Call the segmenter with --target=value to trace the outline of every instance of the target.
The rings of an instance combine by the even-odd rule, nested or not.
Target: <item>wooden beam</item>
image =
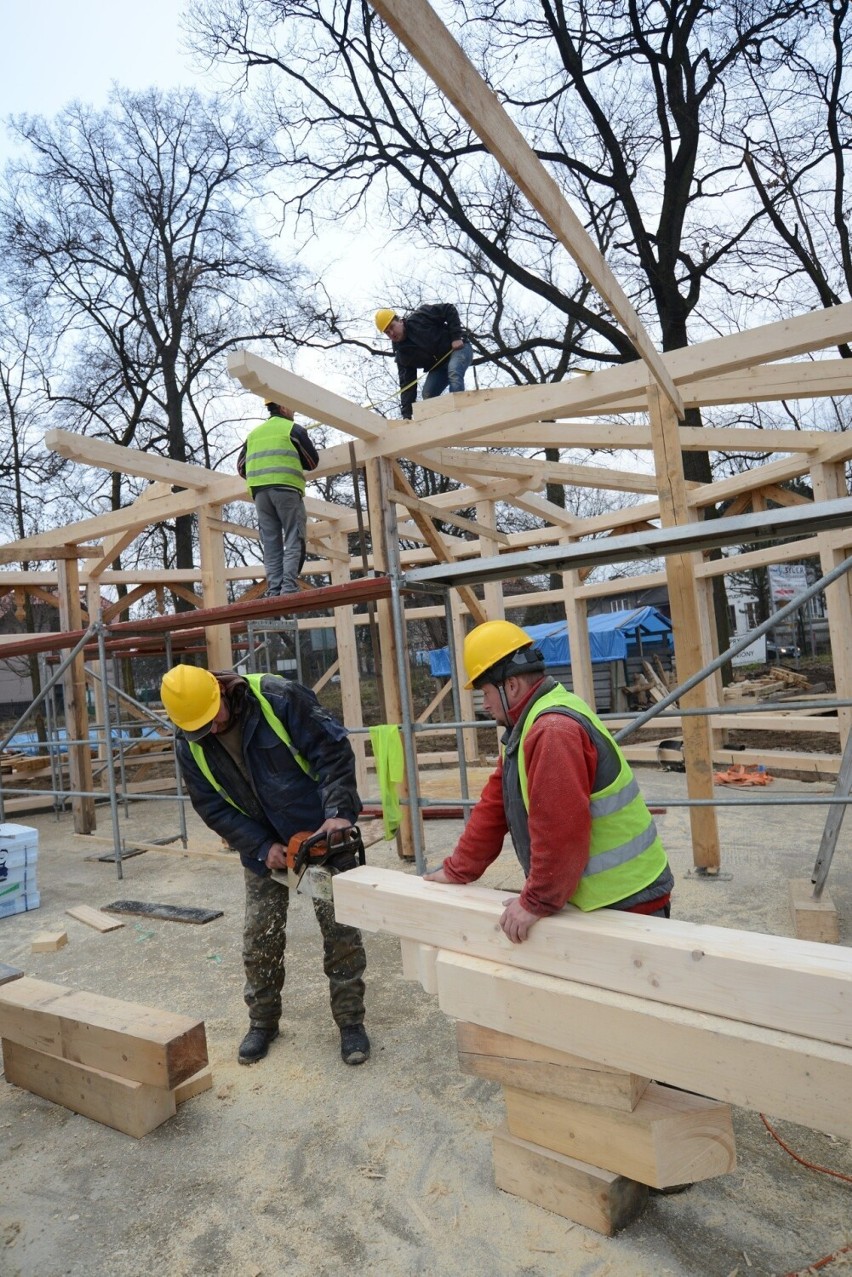
[[[335,426],[358,439],[367,440],[379,439],[387,433],[387,422],[380,415],[362,407],[345,398],[305,380],[269,361],[244,350],[229,353],[227,364],[228,374],[253,393],[263,396],[283,397],[287,405],[326,424]]]
[[[647,1089],[650,1079],[618,1069],[611,1069],[592,1061],[470,1023],[458,1022],[456,1028],[459,1063],[461,1071],[537,1094],[568,1099],[584,1104],[601,1105],[620,1111],[632,1112]]]
[[[68,1060],[54,1057],[4,1038],[2,1044],[4,1073],[8,1082],[135,1138],[141,1138],[173,1116],[176,1110],[174,1091],[137,1082]]]
[[[432,503],[410,495],[397,489],[391,489],[388,494],[389,498],[410,511],[422,514],[428,519],[445,521],[478,537],[480,533],[478,525],[473,521],[459,516],[448,510],[437,509]],[[490,532],[491,539],[508,546],[510,543],[507,535],[495,529]]]
[[[204,1022],[186,1016],[104,996],[71,990],[52,983],[26,977],[0,988],[0,1036],[24,1046],[138,1082],[170,1089],[208,1063]]]
[[[852,998],[852,950],[832,951],[807,942],[739,930],[643,917],[606,909],[585,914],[569,906],[554,916],[537,921],[523,945],[511,945],[498,926],[506,894],[475,885],[461,886],[430,883],[393,870],[366,865],[334,879],[335,908],[338,919],[367,931],[387,931],[442,950],[457,948],[467,955],[550,976],[570,978],[580,984],[807,1037],[835,1042],[852,1050],[852,1022],[846,1010]],[[562,1049],[600,1060],[601,1056],[565,1045]]]
[[[454,562],[455,557],[450,550],[445,537],[432,523],[430,518],[425,517],[425,512],[413,507],[409,507],[427,543],[439,562]],[[471,615],[480,623],[488,619],[473,590],[464,586],[458,593],[465,603]],[[399,489],[409,497],[416,499],[416,495],[399,465],[395,461],[392,465],[393,479]],[[478,527],[475,534],[479,535]]]
[[[589,1164],[545,1149],[511,1135],[504,1124],[495,1131],[493,1138],[493,1156],[496,1187],[502,1190],[569,1219],[601,1234],[610,1237],[635,1219],[647,1203],[648,1189],[645,1185]]]
[[[504,1087],[508,1130],[516,1137],[585,1162],[595,1162],[605,1169],[659,1189],[731,1173],[736,1167],[735,1144],[729,1105],[651,1083],[632,1112],[561,1098],[534,1094],[512,1087]]]

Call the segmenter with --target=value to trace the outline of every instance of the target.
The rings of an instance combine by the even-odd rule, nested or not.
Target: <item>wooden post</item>
[[[384,457],[367,460],[365,470],[368,500],[368,512],[374,569],[385,574],[389,567],[389,560],[385,516],[390,507],[388,495],[391,488],[390,475],[390,464]],[[408,695],[409,688],[400,689],[397,673],[396,649],[390,600],[379,600],[376,605],[384,694],[384,708],[385,722],[400,724],[402,719],[402,695]],[[398,854],[401,859],[411,860],[415,859],[411,807],[403,805],[401,823],[396,837]],[[399,789],[401,799],[409,796],[405,777]]]
[[[65,721],[69,739],[81,743],[68,745],[71,788],[92,795],[71,798],[74,831],[79,834],[91,834],[97,826],[93,790],[93,773],[85,683],[85,664],[83,654],[79,652],[64,674]],[[76,557],[57,559],[60,625],[64,631],[74,631],[83,628],[80,595],[79,565]]]
[[[579,572],[572,570],[562,574],[564,600],[571,660],[572,690],[595,710],[596,706],[594,680],[589,641],[587,605],[585,600],[576,595],[581,582]],[[615,699],[612,708],[616,709]]]
[[[222,505],[210,505],[198,508],[198,520],[203,608],[223,606],[227,603],[224,545],[224,535],[221,523]],[[210,670],[230,670],[234,664],[229,625],[207,626],[206,633],[208,664]]]
[[[837,699],[852,699],[852,581],[848,572],[844,577],[830,585],[825,593]],[[817,502],[848,496],[844,463],[816,463],[811,470],[814,498]],[[829,533],[818,536],[821,569],[824,575],[838,565],[849,553],[848,545],[840,547],[835,535]],[[852,709],[840,707],[837,712],[839,731],[839,750],[843,753],[852,722]]]
[[[476,521],[480,528],[480,552],[483,558],[495,556],[499,553],[499,543],[493,538],[488,536],[488,528],[496,528],[495,503],[490,500],[476,503]],[[484,608],[489,620],[501,619],[505,618],[505,610],[502,585],[501,581],[492,581],[484,583]]]
[[[360,677],[353,607],[348,605],[334,609],[334,619],[339,667],[342,707],[341,711],[344,724],[350,727],[363,727],[363,713],[360,692]],[[343,584],[351,579],[350,565],[346,535],[341,532],[329,535],[329,544],[334,552],[330,559],[330,578],[332,584]],[[356,734],[349,739],[355,755],[357,786],[362,796],[369,792],[366,757],[366,742],[363,734]]]
[[[689,522],[689,509],[680,448],[678,417],[654,385],[648,385],[649,414],[656,471],[658,477],[661,519],[663,526],[677,526]],[[705,662],[701,638],[704,623],[691,555],[672,555],[666,561],[679,683],[698,672]],[[688,794],[690,798],[705,799],[714,797],[711,729],[707,717],[684,717],[682,725]],[[715,807],[689,808],[695,867],[712,874],[718,873],[720,862],[718,826]],[[707,706],[709,702],[706,680],[680,699],[684,707]]]

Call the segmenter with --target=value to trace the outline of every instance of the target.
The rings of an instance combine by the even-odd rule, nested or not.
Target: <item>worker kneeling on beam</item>
[[[462,884],[478,880],[500,852],[508,831],[527,880],[520,896],[508,903],[499,924],[513,943],[523,942],[538,919],[554,914],[569,903],[585,911],[608,908],[668,917],[673,879],[655,824],[621,748],[589,706],[544,672],[544,657],[521,628],[502,619],[479,624],[466,636],[463,653],[468,687],[483,690],[485,709],[505,728],[499,764],[489,779],[454,852],[437,871],[424,875],[428,881]]]
[[[290,869],[286,851],[301,831],[325,835],[328,848],[353,826],[363,806],[357,791],[354,756],[344,727],[323,710],[312,691],[277,675],[216,674],[182,663],[166,673],[160,687],[165,710],[179,731],[176,738],[177,757],[192,805],[203,821],[239,853],[244,869],[246,910],[242,950],[246,977],[244,992],[251,1025],[239,1048],[238,1062],[249,1065],[264,1057],[279,1031],[285,970],[286,927],[289,899],[289,886],[272,875]],[[366,958],[359,930],[337,923],[331,900],[312,900],[323,937],[324,969],[329,982],[332,1015],[339,1029],[342,1059],[351,1066],[365,1062],[371,1048],[363,1025]]]

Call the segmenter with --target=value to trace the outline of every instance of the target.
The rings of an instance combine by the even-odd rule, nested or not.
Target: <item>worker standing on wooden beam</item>
[[[271,877],[271,871],[287,869],[285,850],[290,839],[305,830],[328,833],[352,827],[363,806],[356,787],[355,761],[345,728],[323,710],[312,691],[277,675],[215,674],[195,666],[179,664],[166,673],[161,682],[162,705],[177,728],[176,752],[190,800],[201,819],[239,853],[244,869],[246,909],[242,948],[246,979],[244,993],[251,1025],[239,1048],[238,1062],[249,1065],[263,1058],[279,1032],[285,971],[286,926],[289,900],[289,887]],[[359,930],[336,922],[332,903],[314,898],[313,905],[323,936],[324,969],[329,982],[332,1015],[340,1031],[341,1056],[348,1065],[362,1064],[369,1057],[370,1043],[363,1025],[366,958]]]
[[[401,317],[390,308],[379,309],[374,316],[377,329],[391,340],[399,374],[401,415],[403,419],[411,419],[413,405],[417,397],[418,369],[428,370],[422,389],[423,399],[435,398],[448,388],[452,394],[464,391],[464,379],[473,357],[472,347],[462,326],[457,308],[450,304],[426,304]]]
[[[256,509],[267,583],[266,596],[271,597],[298,591],[298,576],[304,563],[306,548],[306,512],[304,502],[305,472],[317,468],[319,456],[305,429],[294,423],[292,409],[267,401],[268,419],[250,432],[237,460],[237,471],[246,481]]]
[[[673,878],[655,824],[621,748],[589,706],[545,673],[544,657],[521,628],[502,619],[477,625],[465,638],[463,655],[468,687],[483,690],[485,708],[506,730],[501,743],[501,757],[455,849],[439,870],[424,876],[429,881],[462,884],[477,880],[498,856],[508,831],[527,880],[520,896],[508,903],[499,924],[513,943],[523,942],[538,919],[556,913],[568,903],[588,911],[607,907],[668,918]]]

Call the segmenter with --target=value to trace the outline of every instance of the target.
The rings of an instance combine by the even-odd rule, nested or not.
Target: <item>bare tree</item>
[[[62,361],[49,382],[56,418],[76,429],[186,461],[215,465],[221,450],[207,417],[207,401],[221,384],[225,351],[248,341],[290,344],[313,325],[310,292],[298,268],[276,257],[258,230],[255,211],[265,195],[276,155],[261,131],[243,113],[189,91],[132,93],[118,88],[104,112],[73,103],[51,123],[39,117],[20,117],[14,125],[28,152],[10,168],[0,214],[0,239],[16,270],[49,313],[55,332],[64,334],[57,353]],[[193,564],[192,522],[188,516],[176,520],[169,566],[187,567]],[[129,495],[126,477],[113,474],[108,504],[117,509]]]

